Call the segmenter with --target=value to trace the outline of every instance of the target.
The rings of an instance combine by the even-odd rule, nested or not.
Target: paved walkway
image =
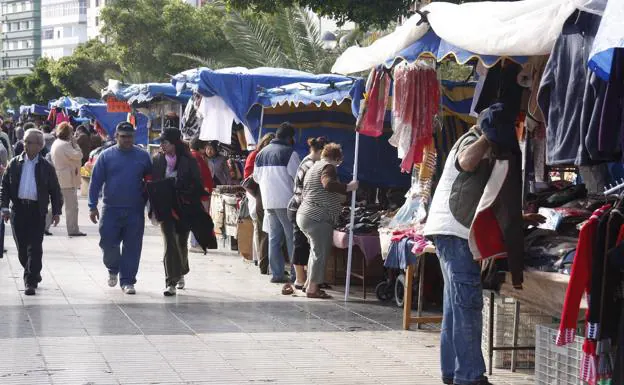
[[[401,331],[401,312],[395,306],[383,306],[375,299],[362,302],[325,301],[282,296],[278,286],[269,283],[267,276],[260,276],[255,268],[230,252],[214,252],[207,256],[191,254],[191,272],[187,277],[187,288],[171,299],[163,297],[162,240],[158,229],[148,223],[145,238],[136,296],[126,296],[117,288],[109,288],[106,283],[107,273],[102,264],[96,226],[88,223],[85,200],[81,200],[81,228],[89,237],[68,239],[64,227],[52,228],[54,235],[45,239],[43,281],[35,297],[23,296],[22,273],[8,227],[6,242],[8,252],[0,264],[0,384],[249,384],[254,383],[289,384],[416,384],[429,385],[438,384],[438,333],[434,331]],[[533,385],[532,377],[500,371],[491,379],[495,384],[516,385]]]

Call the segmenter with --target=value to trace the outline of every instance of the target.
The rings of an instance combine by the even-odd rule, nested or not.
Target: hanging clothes
[[[576,10],[568,19],[564,25],[561,36],[557,40],[545,69],[538,96],[538,103],[546,119],[547,131],[547,165],[589,165],[598,161],[605,162],[617,156],[610,151],[601,151],[599,141],[603,105],[605,100],[606,83],[587,69],[589,54],[601,20],[601,16]]]
[[[360,108],[360,112],[356,124],[357,131],[366,136],[378,137],[383,134],[385,114],[386,108],[388,104],[391,85],[391,79],[384,69],[373,69],[369,75],[366,87],[366,96]]]
[[[228,145],[232,144],[232,125],[233,121],[237,120],[234,113],[220,96],[214,96],[210,97],[203,97],[197,113],[201,116],[202,120],[199,138],[205,141],[211,141],[215,140]]]
[[[393,111],[392,115],[394,135],[389,140],[390,144],[398,148],[399,157],[403,159],[401,166],[403,172],[411,172],[414,163],[421,163],[423,159],[424,149],[433,143],[433,120],[439,109],[440,91],[435,69],[423,62],[416,62],[411,64],[403,64],[396,67],[394,74]]]
[[[49,113],[47,120],[53,127],[53,128],[64,122],[70,122],[70,118],[69,116],[65,111],[65,110],[59,107],[55,107],[57,108],[52,108]]]
[[[188,102],[185,109],[182,119],[182,133],[185,140],[190,140],[199,136],[202,122],[202,118],[198,115],[198,108],[201,102],[202,98],[200,94],[195,94]]]

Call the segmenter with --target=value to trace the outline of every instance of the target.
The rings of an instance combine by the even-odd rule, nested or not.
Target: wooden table
[[[418,330],[422,324],[433,323],[442,323],[442,316],[423,316],[422,313],[424,289],[425,263],[426,258],[424,258],[425,254],[435,254],[436,250],[434,246],[429,246],[425,248],[424,252],[419,258],[419,263],[408,265],[406,271],[406,276],[404,296],[403,323],[404,330],[409,330],[412,323],[415,323]],[[414,275],[416,267],[418,269],[419,279],[417,314],[413,318],[411,309],[412,303],[412,292]]]

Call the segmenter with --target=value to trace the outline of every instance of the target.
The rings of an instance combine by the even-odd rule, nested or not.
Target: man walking
[[[53,216],[52,221],[55,226],[59,223],[62,206],[62,199],[60,187],[54,168],[40,153],[44,145],[44,135],[39,129],[28,129],[25,134],[24,140],[25,152],[11,160],[3,177],[0,195],[0,204],[4,221],[7,222],[10,218],[19,258],[24,270],[25,295],[34,295],[41,279],[42,261],[42,248],[48,204],[51,202]],[[8,207],[12,203],[11,211]]]
[[[151,161],[148,153],[134,145],[135,131],[131,123],[123,122],[116,126],[117,144],[103,151],[98,157],[92,172],[89,193],[90,220],[94,223],[99,223],[100,241],[104,262],[109,272],[108,286],[113,287],[119,282],[124,294],[136,294],[135,287],[141,252],[145,218],[144,211],[146,201],[144,191],[144,181],[151,175]],[[103,187],[103,208],[101,218],[97,206],[100,193]]]
[[[278,129],[274,140],[258,154],[255,163],[253,177],[260,187],[263,205],[266,215],[265,220],[268,224],[269,242],[269,263],[272,276],[271,283],[285,283],[284,272],[285,261],[282,251],[282,243],[285,238],[289,257],[292,258],[293,252],[293,226],[288,217],[287,210],[288,204],[293,194],[294,179],[300,162],[300,158],[293,148],[295,132],[294,127],[288,123],[283,123]]]

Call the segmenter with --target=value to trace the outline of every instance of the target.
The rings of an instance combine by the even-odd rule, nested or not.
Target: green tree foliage
[[[371,26],[385,28],[388,24],[402,16],[409,15],[414,1],[412,0],[385,0],[381,1],[369,0],[227,0],[228,5],[240,10],[245,9],[249,9],[271,13],[277,12],[285,8],[296,6],[307,7],[322,16],[330,17],[341,23],[348,21],[352,21],[357,23],[365,29]]]
[[[110,45],[106,45],[100,41],[94,39],[78,47],[71,56],[64,57],[55,62],[50,63],[50,71],[52,83],[62,91],[63,95],[76,96],[80,96],[88,98],[99,98],[101,89],[105,87],[108,79],[108,75],[112,73],[118,73],[122,70],[115,60],[115,47]]]
[[[137,72],[148,76],[154,81],[167,79],[167,74],[173,74],[187,69],[195,65],[192,60],[173,55],[177,52],[182,52],[203,57],[217,57],[223,52],[231,49],[224,36],[221,27],[223,23],[224,10],[217,6],[208,6],[197,8],[178,0],[118,0],[109,4],[103,9],[101,17],[104,24],[102,33],[118,46],[116,58],[124,72]]]
[[[231,46],[235,48],[229,56],[223,58],[218,64],[225,66],[244,66],[250,68],[264,66],[288,68],[316,73],[328,71],[336,56],[323,49],[319,31],[316,22],[306,10],[296,7],[281,9],[272,14],[266,14],[260,15],[248,12],[231,12],[227,14],[226,21],[223,29],[225,37]]]
[[[11,108],[18,109],[20,105],[41,104],[47,104],[48,100],[56,98],[61,94],[61,90],[53,84],[49,70],[52,64],[52,60],[45,58],[41,58],[36,63],[31,74],[13,77],[4,83],[0,88],[0,98],[3,102],[3,109]]]

